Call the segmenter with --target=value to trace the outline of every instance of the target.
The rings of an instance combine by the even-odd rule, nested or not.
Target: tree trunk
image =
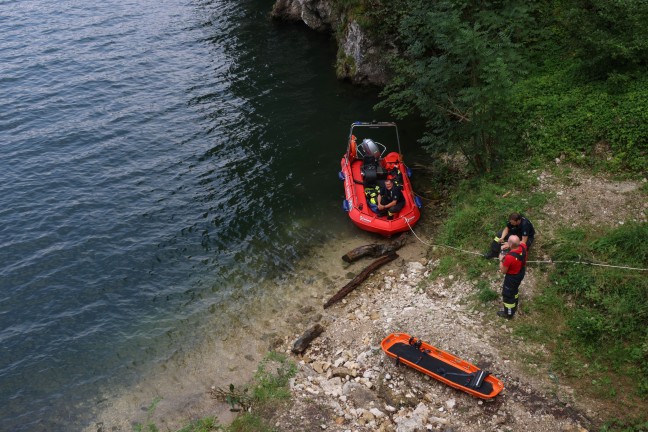
[[[385,264],[399,257],[397,254],[392,252],[388,255],[381,257],[368,266],[358,275],[341,289],[324,304],[324,308],[327,308],[343,298],[351,292],[358,286],[373,272]]]
[[[324,330],[323,326],[318,323],[307,330],[298,340],[294,342],[292,352],[296,354],[302,354],[309,346],[311,341],[320,335]]]
[[[399,249],[406,244],[409,239],[407,235],[402,235],[397,239],[387,244],[371,244],[358,247],[348,252],[341,258],[346,262],[351,263],[365,256],[378,257],[392,253]]]

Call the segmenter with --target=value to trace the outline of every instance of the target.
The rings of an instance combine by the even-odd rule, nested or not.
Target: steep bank
[[[388,77],[388,71],[386,63],[387,54],[394,51],[394,47],[373,39],[354,17],[350,16],[338,8],[332,0],[277,0],[273,7],[271,15],[274,19],[287,21],[302,22],[314,30],[324,32],[331,32],[336,39],[338,45],[338,49],[335,68],[338,78],[349,80],[355,84],[386,85]]]

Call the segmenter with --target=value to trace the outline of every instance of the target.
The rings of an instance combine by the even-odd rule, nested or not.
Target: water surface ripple
[[[353,230],[339,210],[342,191],[335,176],[347,124],[368,117],[376,97],[373,90],[357,90],[335,80],[331,65],[336,51],[327,35],[314,34],[299,26],[274,24],[268,17],[269,4],[260,0],[140,0],[68,1],[22,0],[0,2],[0,262],[0,430],[74,430],[86,420],[84,413],[95,404],[99,388],[129,385],[152,365],[199,343],[205,316],[216,314],[225,322],[245,312],[247,300],[266,294],[260,281],[282,277],[318,241]]]

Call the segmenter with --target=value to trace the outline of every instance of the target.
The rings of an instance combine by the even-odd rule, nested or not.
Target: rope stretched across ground
[[[587,261],[579,261],[557,260],[558,261],[550,260],[530,260],[526,263],[543,264],[556,264],[560,263],[571,264],[578,264],[596,266],[614,268],[638,271],[648,271],[648,268],[639,268],[635,267],[614,265],[603,263],[595,263]],[[428,246],[434,246],[447,248],[474,255],[483,256],[481,253],[462,249],[457,247],[447,245],[430,243],[426,242],[419,237],[413,229],[409,222],[405,219],[408,226],[415,237],[422,243]]]

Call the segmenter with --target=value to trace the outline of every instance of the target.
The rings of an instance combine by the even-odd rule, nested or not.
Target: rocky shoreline
[[[290,407],[274,416],[272,425],[281,431],[415,431],[438,430],[447,432],[510,431],[549,431],[580,432],[598,429],[605,420],[607,411],[601,402],[587,399],[565,384],[548,363],[534,359],[547,358],[547,347],[527,342],[512,331],[527,319],[523,307],[513,321],[503,320],[495,315],[501,299],[486,303],[478,301],[476,283],[458,274],[441,274],[435,271],[445,250],[431,249],[412,238],[399,252],[400,258],[379,270],[342,301],[321,312],[310,306],[302,308],[302,324],[273,348],[290,354],[293,343],[309,325],[320,322],[326,329],[301,356],[292,356],[298,367],[298,373],[291,383],[292,399]],[[551,237],[556,226],[580,220],[579,215],[595,214],[600,202],[609,203],[605,215],[598,215],[597,224],[614,226],[628,219],[644,223],[647,205],[641,201],[640,183],[606,179],[572,169],[568,184],[546,171],[529,173],[537,176],[543,190],[555,192],[555,199],[537,213],[535,220],[540,231]],[[505,388],[494,400],[484,401],[447,386],[405,366],[398,367],[381,350],[380,341],[392,332],[406,332],[491,372],[503,381]],[[521,291],[521,302],[528,301],[538,294],[547,277],[538,267],[529,266]],[[499,293],[502,279],[493,260],[492,269],[479,277],[495,291]],[[370,262],[366,260],[351,265],[349,276],[360,271]],[[483,259],[473,255],[465,259]]]
[[[410,235],[408,243],[397,251],[400,257],[378,270],[341,301],[324,310],[325,301],[370,263],[370,257],[348,265],[341,258],[346,251],[380,240],[360,232],[356,237],[322,246],[291,281],[292,297],[281,301],[259,325],[239,330],[250,337],[250,354],[231,371],[233,381],[215,380],[213,369],[198,368],[195,363],[174,377],[174,392],[155,380],[151,392],[135,392],[124,397],[105,396],[108,405],[88,431],[132,431],[132,424],[146,422],[151,401],[156,394],[164,398],[149,419],[167,430],[178,430],[187,420],[216,415],[222,424],[230,423],[233,415],[227,403],[216,403],[209,395],[210,388],[231,383],[242,387],[254,372],[254,366],[267,350],[286,353],[299,369],[291,384],[291,400],[285,407],[262,417],[277,430],[286,432],[323,430],[345,432],[438,430],[446,432],[509,431],[543,431],[580,432],[597,429],[609,416],[609,407],[579,394],[552,370],[547,348],[518,337],[513,329],[534,318],[525,314],[524,303],[536,296],[547,282],[541,269],[531,265],[520,290],[522,307],[513,321],[505,321],[495,315],[501,299],[486,303],[478,301],[476,282],[457,271],[439,271],[440,259],[451,250],[431,248]],[[645,224],[648,207],[641,191],[641,182],[615,181],[571,168],[568,179],[547,171],[528,173],[537,176],[540,189],[556,196],[541,209],[536,210],[533,220],[542,237],[532,259],[541,259],[542,243],[550,241],[558,227],[595,217],[597,225],[614,226],[630,220]],[[380,341],[392,332],[405,332],[485,369],[503,381],[505,390],[492,401],[483,401],[441,383],[407,367],[397,365],[381,351]],[[325,329],[301,355],[292,355],[293,343],[309,328],[319,323]],[[439,222],[430,209],[415,230],[420,238],[433,242],[431,227]],[[502,279],[494,260],[491,267],[478,277],[499,293]],[[225,363],[223,353],[208,349],[197,356],[206,368]],[[483,258],[466,254],[466,260]],[[602,202],[606,212],[597,212]]]
[[[401,259],[397,269],[392,268],[374,275],[363,287],[336,306],[323,318],[326,330],[297,361],[300,372],[291,384],[294,404],[274,420],[274,426],[283,431],[417,431],[432,430],[455,431],[584,431],[595,423],[595,412],[578,407],[571,390],[552,381],[524,371],[502,351],[514,348],[522,342],[512,336],[511,323],[499,320],[490,306],[473,304],[474,286],[455,274],[430,280],[429,276],[440,261],[423,259],[411,261]],[[490,371],[505,382],[505,391],[492,401],[484,401],[449,387],[409,368],[397,365],[380,350],[380,341],[391,332],[408,332]],[[526,282],[534,285],[535,275],[532,269]],[[284,349],[289,350],[290,339],[286,338]],[[498,277],[492,276],[492,283],[497,285]]]

